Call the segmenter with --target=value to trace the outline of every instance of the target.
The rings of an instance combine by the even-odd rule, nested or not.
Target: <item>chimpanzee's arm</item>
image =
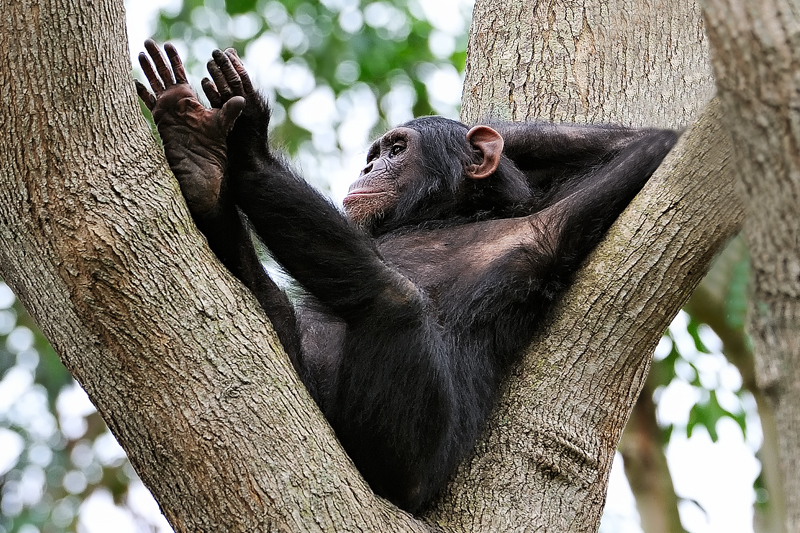
[[[592,125],[556,124],[541,122],[507,122],[490,125],[501,134],[504,140],[504,153],[519,165],[525,166],[526,161],[548,161],[552,163],[585,161],[593,159],[604,159],[608,154],[617,153],[646,130],[634,129],[613,125]]]
[[[587,125],[555,124],[539,122],[517,123],[501,123],[491,125],[504,137],[504,152],[525,174],[535,193],[542,197],[541,206],[550,205],[555,201],[550,194],[567,182],[583,179],[587,174],[587,170],[605,164],[628,145],[653,130],[629,128],[611,125]]]
[[[165,44],[169,66],[154,41],[148,40],[145,44],[153,65],[144,53],[140,54],[139,60],[155,96],[137,81],[137,92],[152,113],[162,139],[169,164],[180,184],[181,190],[196,224],[206,237],[211,248],[224,265],[254,293],[273,324],[280,340],[301,376],[305,373],[300,358],[299,341],[293,308],[286,296],[266,274],[254,250],[249,234],[230,196],[224,177],[226,162],[226,136],[245,104],[243,97],[230,98],[218,109],[206,109],[198,100],[188,84],[182,63],[174,47]]]
[[[365,316],[372,308],[385,308],[417,306],[421,296],[413,284],[382,260],[371,238],[364,232],[354,227],[330,201],[286,167],[271,157],[252,158],[249,167],[231,170],[233,188],[237,204],[246,215],[260,237],[273,255],[302,286],[340,317],[347,321]]]
[[[670,130],[641,130],[635,139],[602,165],[586,170],[581,180],[566,182],[552,194],[556,203],[529,217],[535,227],[543,228],[543,235],[537,239],[548,251],[547,256],[553,276],[558,272],[574,272],[592,249],[599,243],[605,233],[647,181],[677,141],[677,134]]]
[[[373,241],[366,233],[354,227],[339,210],[270,151],[267,141],[269,109],[264,99],[254,88],[235,51],[230,49],[225,52],[215,51],[207,66],[214,83],[204,79],[203,88],[212,106],[221,106],[237,95],[245,97],[246,107],[228,136],[228,172],[231,190],[237,205],[243,212],[272,254],[302,286],[344,320],[363,318],[370,308],[398,309],[398,305],[418,308],[421,296],[415,286],[395,270],[387,266],[378,253]]]
[[[348,326],[338,352],[325,356],[338,358],[335,371],[323,378],[336,381],[325,386],[314,396],[356,465],[376,491],[407,509],[414,510],[436,490],[471,443],[455,426],[478,427],[479,423],[461,414],[453,379],[457,359],[443,355],[448,350],[425,296],[412,282],[384,262],[370,236],[355,227],[332,204],[268,150],[265,131],[269,117],[266,103],[254,92],[234,51],[226,51],[227,59],[214,52],[216,68],[208,65],[215,84],[203,83],[211,104],[219,106],[232,94],[243,94],[248,102],[242,118],[228,137],[230,181],[238,207],[245,213],[270,251],[295,279]],[[236,80],[237,88],[231,89],[230,79]]]
[[[641,189],[675,144],[677,140],[677,132],[670,130],[636,130],[636,137],[612,155],[610,159],[586,172],[580,181],[564,182],[553,196],[556,203],[542,214],[542,218],[549,218],[556,214],[562,220],[558,227],[560,232],[559,241],[572,238],[581,233],[596,228],[601,237]],[[579,248],[585,248],[580,244],[574,244]]]
[[[300,342],[294,307],[286,295],[267,274],[256,252],[248,229],[237,209],[224,190],[220,202],[212,214],[201,217],[194,216],[195,223],[206,238],[211,249],[229,271],[250,289],[269,318],[281,343],[299,375],[306,381],[308,370],[302,360]]]
[[[509,330],[507,338],[520,338],[512,331],[523,330],[540,319],[539,312],[548,309],[552,301],[569,283],[582,262],[600,241],[609,228],[644,185],[676,142],[677,134],[669,130],[649,130],[643,132],[603,165],[583,170],[583,179],[567,182],[553,193],[554,203],[543,210],[524,218],[497,221],[498,243],[504,236],[508,242],[508,254],[502,254],[492,267],[472,281],[471,287],[464,291],[463,307],[480,306],[489,315],[500,316],[498,330]],[[503,313],[519,311],[515,318],[502,318]],[[518,289],[529,286],[530,294]]]

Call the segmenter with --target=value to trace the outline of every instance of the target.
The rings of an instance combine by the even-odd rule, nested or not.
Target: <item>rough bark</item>
[[[738,175],[738,191],[750,214],[745,229],[753,270],[753,290],[749,329],[754,345],[757,383],[773,408],[778,435],[778,446],[784,493],[787,531],[800,531],[800,334],[800,174],[800,92],[798,82],[800,59],[800,7],[796,2],[778,1],[751,2],[731,0],[702,0],[707,23],[718,93],[724,109],[724,122],[732,138]]]
[[[462,115],[468,122],[490,117],[515,120],[537,119],[558,122],[599,123],[603,122],[668,127],[684,127],[693,122],[714,93],[706,42],[699,8],[694,2],[683,0],[646,1],[634,0],[514,0],[501,3],[477,0],[470,35]]]

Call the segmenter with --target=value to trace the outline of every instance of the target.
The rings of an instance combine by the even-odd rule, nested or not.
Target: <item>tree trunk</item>
[[[750,214],[744,231],[750,251],[754,280],[749,329],[754,345],[757,384],[773,407],[784,493],[783,507],[786,511],[786,531],[800,531],[800,361],[800,188],[800,91],[798,87],[800,56],[800,6],[795,2],[774,1],[752,2],[729,0],[703,0],[719,96],[724,110],[724,122],[732,137],[738,174],[738,191]]]
[[[289,365],[256,302],[215,260],[191,220],[160,152],[138,110],[130,78],[121,1],[19,0],[0,4],[0,47],[4,56],[0,78],[0,272],[32,314],[74,376],[82,384],[177,531],[425,531],[431,528],[374,496],[353,467]],[[718,172],[725,159],[724,141],[711,115],[693,130],[616,225],[592,258],[530,353],[511,378],[484,439],[429,517],[447,531],[594,531],[599,523],[613,451],[645,375],[651,354],[661,332],[702,275],[716,249],[737,228],[739,212],[724,173]],[[591,29],[596,50],[605,50],[601,21],[587,16],[581,26]],[[495,37],[482,29],[491,13],[478,5],[472,48],[479,32],[492,43]],[[579,85],[584,101],[594,110],[594,85]],[[585,73],[602,56],[585,55]],[[525,45],[543,42],[537,35],[526,32]],[[614,109],[635,109],[623,97]],[[674,106],[666,100],[660,109],[665,113]]]
[[[656,2],[629,0],[522,0],[499,2],[476,0],[470,35],[462,116],[468,122],[490,117],[514,120],[544,120],[558,122],[611,123],[678,128],[691,124],[714,95],[714,85],[708,60],[708,50],[699,8],[693,1],[667,0]]]

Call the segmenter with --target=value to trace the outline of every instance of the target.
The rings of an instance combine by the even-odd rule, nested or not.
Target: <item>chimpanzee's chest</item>
[[[509,260],[510,255],[524,247],[526,241],[531,239],[531,227],[527,218],[514,218],[478,222],[443,228],[423,230],[414,230],[382,236],[377,243],[379,251],[385,260],[432,297],[445,297],[451,291],[459,293],[478,284],[494,270],[502,267],[503,263]]]

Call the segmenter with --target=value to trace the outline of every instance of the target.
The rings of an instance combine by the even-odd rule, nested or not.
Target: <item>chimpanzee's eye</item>
[[[390,154],[391,156],[395,156],[404,151],[406,147],[404,143],[396,143],[391,147]]]

